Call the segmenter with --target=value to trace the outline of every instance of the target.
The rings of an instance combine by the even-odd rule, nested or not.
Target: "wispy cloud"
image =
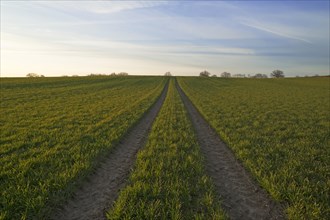
[[[249,27],[269,33],[282,37],[295,40],[301,41],[307,43],[312,44],[312,42],[308,40],[298,37],[290,35],[281,31],[266,27],[260,25],[254,24],[249,23],[241,22],[241,24]]]
[[[92,13],[99,14],[107,14],[121,12],[121,11],[137,9],[142,8],[149,8],[162,5],[167,4],[167,1],[99,1],[96,3],[93,1],[79,1],[79,3],[73,1],[65,2],[67,1],[57,2],[56,1],[42,2],[42,1],[38,3],[42,6],[56,8],[62,10],[68,11],[72,11],[72,10]]]

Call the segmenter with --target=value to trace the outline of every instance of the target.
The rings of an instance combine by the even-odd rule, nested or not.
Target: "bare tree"
[[[216,77],[218,76],[214,74],[210,77]]]
[[[222,74],[221,72],[221,77],[226,78],[230,78],[231,76],[232,75],[228,72],[223,72]]]
[[[167,72],[163,75],[166,76],[171,76],[173,75],[169,72]]]
[[[284,72],[280,70],[276,70],[272,71],[272,73],[270,75],[271,77],[276,78],[283,78],[284,76]]]
[[[201,72],[200,71],[200,76],[203,77],[208,77],[212,74],[205,70]]]

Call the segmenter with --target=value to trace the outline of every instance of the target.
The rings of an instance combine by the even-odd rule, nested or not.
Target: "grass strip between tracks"
[[[174,85],[174,80],[171,80],[166,100],[154,124],[145,148],[138,153],[136,163],[134,169],[131,174],[127,187],[122,190],[112,210],[107,213],[108,219],[225,219],[225,215],[220,207],[220,203],[215,193],[214,187],[209,177],[207,177],[204,170],[203,159],[191,123],[188,118],[185,108]]]

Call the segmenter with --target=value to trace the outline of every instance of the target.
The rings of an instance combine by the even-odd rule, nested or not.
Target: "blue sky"
[[[248,74],[263,73],[268,74],[275,69],[282,69],[286,76],[323,75],[329,75],[329,1],[26,1],[8,1],[1,1],[1,76],[24,76],[31,71],[48,76],[75,75],[86,75],[90,73],[108,73],[125,71],[130,74],[161,75],[170,70],[174,75],[198,75],[203,69],[218,75],[225,71],[235,74]]]

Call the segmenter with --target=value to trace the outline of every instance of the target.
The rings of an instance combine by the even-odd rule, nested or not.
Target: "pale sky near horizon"
[[[203,69],[218,75],[225,71],[235,74],[248,74],[263,73],[268,75],[273,70],[278,69],[283,70],[286,76],[329,75],[329,1],[177,1],[44,1],[19,1],[1,0],[1,77],[24,76],[28,73],[33,72],[49,76],[74,75],[86,75],[92,73],[128,72],[129,74],[162,75],[168,71],[175,75],[198,75]]]

